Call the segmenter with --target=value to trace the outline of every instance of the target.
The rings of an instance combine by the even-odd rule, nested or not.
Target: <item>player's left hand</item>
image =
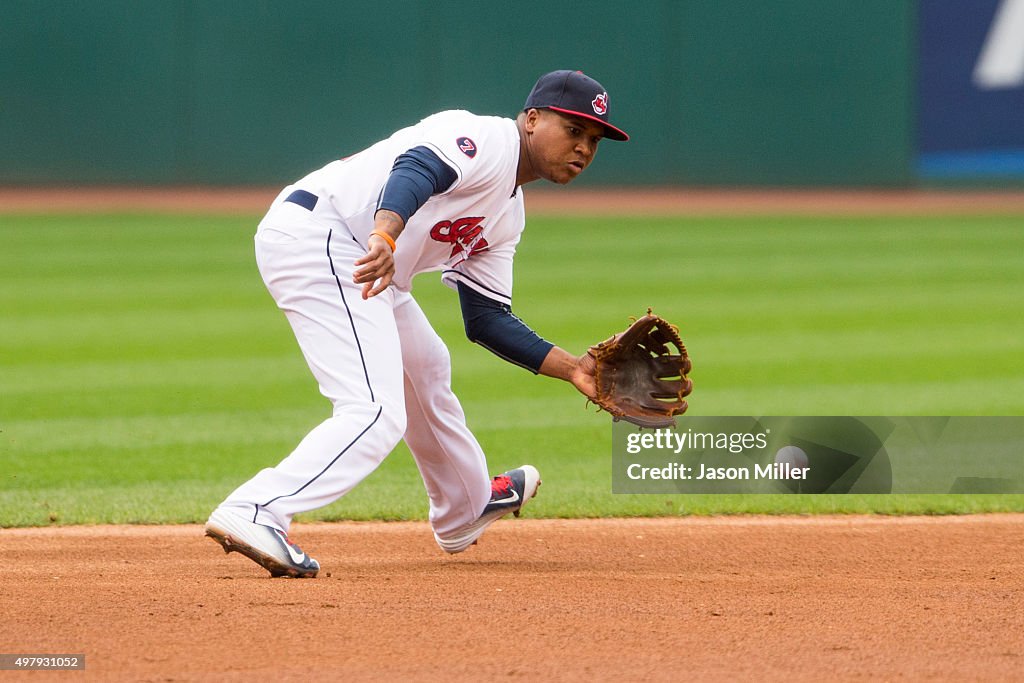
[[[554,345],[545,358],[538,371],[542,375],[557,378],[571,383],[590,400],[594,400],[597,396],[596,377],[596,361],[588,352],[578,357]]]
[[[576,359],[576,363],[569,377],[570,382],[582,393],[589,399],[593,400],[597,395],[595,375],[596,371],[596,360],[588,353],[586,353]]]
[[[363,284],[362,297],[365,300],[381,293],[390,285],[395,272],[395,266],[393,254],[390,245],[381,236],[371,235],[367,240],[368,252],[354,263],[357,269],[354,273],[353,280],[356,284]]]

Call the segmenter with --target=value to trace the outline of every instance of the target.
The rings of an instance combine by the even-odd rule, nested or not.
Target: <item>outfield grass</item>
[[[691,413],[708,415],[1024,415],[1024,216],[959,218],[730,218],[532,219],[517,258],[516,311],[546,337],[575,352],[623,327],[648,306],[679,324],[695,363]],[[0,216],[0,526],[105,522],[199,522],[229,491],[260,468],[277,462],[330,408],[317,392],[283,318],[263,288],[251,254],[255,218],[149,215],[71,216]],[[610,494],[610,424],[567,385],[509,366],[463,339],[456,295],[428,274],[417,281],[415,293],[455,357],[455,388],[495,471],[529,461],[542,469],[546,486],[528,514],[552,517],[777,512],[941,513],[1024,509],[1024,496],[626,496]],[[370,479],[347,498],[305,519],[425,519],[426,499],[410,456],[401,446]]]

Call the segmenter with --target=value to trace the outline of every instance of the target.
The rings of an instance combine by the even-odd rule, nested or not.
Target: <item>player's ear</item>
[[[541,117],[541,110],[534,108],[529,108],[524,113],[524,129],[528,132],[532,133]]]

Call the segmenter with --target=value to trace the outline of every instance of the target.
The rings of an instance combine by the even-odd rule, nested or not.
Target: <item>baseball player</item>
[[[373,471],[403,438],[413,455],[429,495],[429,518],[437,544],[448,553],[464,552],[498,517],[519,512],[541,485],[538,470],[528,464],[490,479],[483,451],[466,424],[464,413],[450,386],[450,354],[409,291],[416,273],[441,270],[443,283],[458,291],[467,337],[507,361],[537,373],[571,382],[584,395],[594,397],[593,359],[586,354],[577,357],[543,339],[512,313],[513,257],[525,225],[523,186],[540,178],[563,185],[572,181],[593,161],[600,139],[628,140],[628,135],[609,122],[609,97],[603,85],[579,71],[557,71],[540,76],[516,119],[475,115],[465,111],[445,111],[429,117],[348,158],[330,163],[282,190],[259,225],[255,238],[257,265],[269,291],[286,316],[322,394],[333,404],[332,416],[313,429],[278,466],[262,470],[228,496],[211,514],[205,531],[228,552],[238,551],[278,576],[315,577],[320,564],[287,538],[292,516],[327,505],[347,493]]]

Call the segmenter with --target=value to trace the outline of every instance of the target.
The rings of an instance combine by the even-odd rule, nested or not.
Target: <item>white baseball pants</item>
[[[352,282],[355,261],[365,253],[342,222],[316,206],[315,212],[282,200],[283,192],[260,224],[255,238],[257,264],[269,291],[290,322],[299,345],[323,395],[333,403],[333,415],[311,431],[277,467],[265,469],[234,491],[221,505],[239,510],[255,521],[287,532],[294,515],[324,506],[343,496],[372,472],[404,437],[412,453],[429,495],[429,518],[435,532],[443,536],[476,519],[490,500],[490,484],[484,452],[466,424],[464,412],[451,389],[450,353],[410,294],[392,289],[363,301],[360,286]]]

